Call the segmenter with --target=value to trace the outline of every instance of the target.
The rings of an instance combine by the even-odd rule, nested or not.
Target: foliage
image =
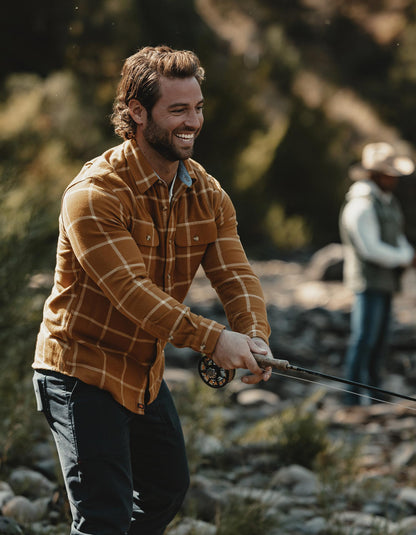
[[[416,129],[412,127],[413,98],[416,82],[413,50],[416,9],[413,3],[405,1],[390,14],[388,2],[370,7],[362,0],[350,4],[331,1],[306,7],[304,2],[271,2],[267,0],[209,0],[159,0],[152,2],[86,0],[77,4],[65,0],[57,7],[49,0],[33,3],[25,0],[18,5],[8,4],[9,16],[4,18],[0,40],[8,50],[0,67],[1,91],[6,94],[5,108],[11,114],[31,108],[30,122],[26,121],[26,155],[12,150],[4,159],[16,178],[22,161],[32,151],[44,158],[60,159],[75,171],[81,163],[115,142],[108,120],[115,88],[123,59],[142,45],[163,43],[196,50],[206,68],[206,124],[198,143],[196,156],[224,185],[234,199],[239,217],[241,234],[248,251],[264,258],[310,246],[315,248],[338,239],[337,215],[346,187],[346,173],[349,163],[358,158],[361,145],[370,138],[400,136],[413,143]],[[52,105],[36,109],[34,91],[38,94],[43,81]],[[416,223],[407,189],[400,194],[412,224],[409,234],[414,238]],[[34,83],[21,92],[13,83],[17,74],[29,73]],[[7,47],[18,30],[20,38],[12,48]],[[17,10],[26,12],[25,23],[17,16]],[[66,183],[74,173],[65,176]]]
[[[272,416],[262,419],[240,437],[239,442],[245,444],[265,443],[270,445],[275,453],[280,464],[288,465],[293,464],[298,464],[308,468],[313,467],[319,455],[324,453],[329,446],[328,438],[325,424],[318,419],[312,410],[307,409],[310,400],[306,400],[302,403],[288,408]]]
[[[49,237],[45,231],[48,227],[43,220],[46,212],[31,206],[28,210],[27,221],[23,221],[13,232],[0,240],[0,300],[2,304],[0,308],[0,347],[2,348],[0,358],[0,389],[2,400],[0,407],[0,468],[6,463],[13,463],[14,459],[25,459],[28,454],[27,442],[31,435],[39,432],[33,419],[34,397],[29,375],[30,365],[33,359],[33,346],[40,319],[41,311],[46,292],[40,288],[30,289],[30,274],[43,266],[46,259],[43,255],[45,244]],[[0,229],[9,228],[10,212],[3,210],[0,214]]]
[[[271,516],[267,516],[267,510],[266,506],[258,501],[247,498],[240,498],[234,497],[229,500],[224,508],[218,513],[217,522],[217,535],[267,535],[272,527],[275,527],[275,521]]]
[[[343,495],[348,497],[350,501],[349,506],[354,507],[357,497],[353,492],[359,492],[359,488],[356,484],[359,474],[359,461],[362,444],[358,443],[350,443],[345,436],[344,439],[336,440],[330,440],[326,449],[318,454],[315,463],[315,468],[319,476],[321,484],[321,489],[319,497],[319,503],[324,516],[330,518],[336,510],[337,496]]]

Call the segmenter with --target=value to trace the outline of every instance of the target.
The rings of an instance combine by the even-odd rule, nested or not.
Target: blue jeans
[[[351,333],[346,358],[346,369],[345,374],[347,379],[353,381],[379,387],[380,383],[380,370],[387,350],[390,330],[392,294],[386,292],[371,290],[367,290],[356,294],[351,313]],[[359,397],[353,393],[371,394],[371,390],[362,393],[358,387],[352,386],[349,393],[345,397],[345,403],[349,405],[359,404]]]
[[[146,407],[145,415],[134,414],[116,402],[108,392],[85,383],[76,378],[49,371],[35,371],[33,380],[39,410],[43,411],[54,437],[64,478],[72,516],[71,535],[161,535],[180,508],[189,485],[189,473],[182,430],[176,410],[167,385],[163,382],[157,399]]]

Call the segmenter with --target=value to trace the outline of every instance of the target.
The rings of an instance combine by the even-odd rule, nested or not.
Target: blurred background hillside
[[[326,244],[338,241],[338,212],[348,185],[348,166],[360,158],[362,145],[372,140],[404,141],[413,157],[416,144],[416,5],[412,0],[81,0],[23,0],[5,4],[0,22],[0,94],[0,342],[0,391],[13,401],[0,407],[0,463],[12,458],[21,429],[26,429],[27,402],[23,395],[44,299],[50,288],[37,283],[37,274],[50,272],[54,263],[60,194],[85,161],[121,141],[113,134],[109,121],[115,89],[123,60],[142,46],[161,44],[191,49],[199,55],[208,75],[203,89],[206,100],[204,129],[197,144],[195,157],[221,182],[233,198],[239,217],[240,236],[252,259],[302,258]],[[402,180],[398,194],[405,210],[409,240],[416,244],[415,177]]]

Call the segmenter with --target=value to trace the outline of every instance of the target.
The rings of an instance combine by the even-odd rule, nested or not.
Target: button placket
[[[174,217],[176,212],[174,206],[177,198],[173,197],[169,205],[169,210],[165,213],[169,216],[167,220],[166,227],[167,231],[166,242],[165,274],[165,290],[171,291],[172,283],[172,271],[174,262],[175,246],[175,225],[171,226],[171,222]]]

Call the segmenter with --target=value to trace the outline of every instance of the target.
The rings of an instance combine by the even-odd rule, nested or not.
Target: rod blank
[[[416,398],[411,397],[400,393],[394,392],[377,387],[331,375],[321,372],[304,368],[290,364],[288,360],[267,357],[257,354],[252,354],[261,368],[270,367],[283,371],[291,370],[296,372],[310,375],[362,388],[371,390],[386,395],[388,395],[407,400],[416,402]]]

